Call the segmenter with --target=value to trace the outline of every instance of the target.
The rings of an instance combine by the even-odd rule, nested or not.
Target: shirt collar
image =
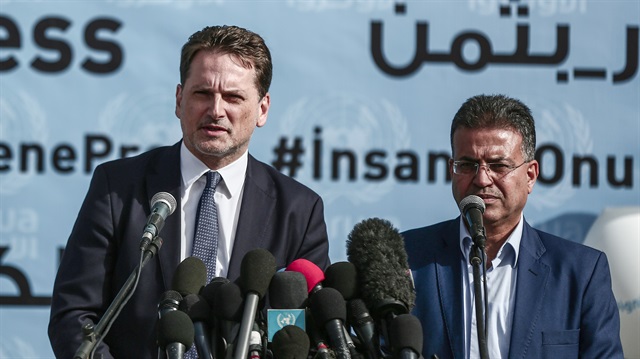
[[[523,214],[521,214],[519,223],[518,224],[507,239],[507,240],[500,249],[497,256],[502,259],[510,260],[510,265],[515,268],[519,254],[520,244],[522,238],[523,228]],[[460,216],[459,227],[460,239],[459,237],[460,248],[464,257],[468,263],[470,247],[472,243],[471,236],[465,224],[463,216]],[[513,256],[506,256],[509,251],[505,252],[505,249],[509,246],[513,252]]]
[[[239,195],[244,184],[248,161],[248,151],[245,151],[237,160],[226,166],[217,170],[223,179],[216,189],[216,192],[220,192],[229,198],[234,197]],[[206,165],[192,154],[186,147],[183,140],[180,153],[182,180],[184,188],[188,188],[208,171],[210,170]]]

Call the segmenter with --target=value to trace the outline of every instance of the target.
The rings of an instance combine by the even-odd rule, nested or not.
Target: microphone
[[[249,359],[261,359],[263,350],[263,332],[260,328],[255,321],[250,335],[249,346]]]
[[[178,310],[183,297],[180,293],[174,290],[168,290],[162,294],[161,298],[158,304],[158,320],[161,320],[163,316],[169,312]],[[163,348],[158,347],[158,358],[165,358],[165,354]]]
[[[161,349],[166,351],[167,359],[182,359],[186,351],[193,344],[194,336],[194,328],[191,320],[187,314],[178,310],[166,312],[159,321],[158,344]]]
[[[240,286],[244,294],[244,299],[245,305],[239,332],[234,352],[234,359],[246,359],[249,348],[249,341],[255,320],[256,312],[259,302],[267,292],[270,282],[276,271],[276,262],[274,257],[268,250],[261,248],[257,248],[248,252],[244,257],[241,264],[240,282]]]
[[[318,290],[322,288],[322,281],[326,278],[323,270],[314,263],[308,260],[303,258],[299,258],[292,262],[287,266],[286,271],[293,271],[302,273],[305,277],[307,282],[307,286],[309,295],[313,294]]]
[[[342,296],[345,301],[348,301],[356,297],[358,293],[357,283],[357,272],[353,263],[346,261],[332,263],[325,271],[325,278],[322,286],[336,289]],[[342,328],[345,330],[345,338],[353,358],[362,356],[358,351],[348,329],[350,325],[346,319]]]
[[[485,231],[483,224],[483,215],[485,208],[485,203],[479,196],[473,195],[469,195],[462,199],[459,205],[460,210],[466,221],[469,227],[473,242],[481,248],[483,248],[486,240]]]
[[[214,294],[222,284],[225,284],[230,282],[229,278],[221,277],[214,277],[206,286],[201,289],[200,293],[207,301],[212,308],[214,306],[215,294]]]
[[[178,308],[187,314],[193,322],[194,332],[194,340],[197,353],[199,358],[204,359],[214,359],[209,341],[210,336],[208,328],[208,323],[210,316],[210,308],[209,303],[205,300],[203,296],[196,294],[188,294],[180,304],[180,308]]]
[[[150,202],[151,206],[151,213],[144,228],[142,238],[140,244],[140,249],[145,251],[149,244],[160,232],[164,225],[165,219],[174,212],[177,206],[176,199],[170,194],[166,192],[157,192],[152,198]]]
[[[158,305],[158,317],[159,319],[169,311],[174,311],[179,309],[180,302],[183,300],[183,296],[178,292],[174,290],[168,290],[162,294],[161,299]]]
[[[205,265],[201,259],[192,256],[184,259],[177,267],[172,280],[172,289],[180,293],[183,297],[192,294],[199,294],[201,290],[205,285],[207,281],[207,270]]]
[[[366,354],[368,359],[376,359],[380,358],[379,345],[377,341],[377,333],[374,320],[371,316],[363,300],[359,298],[354,298],[347,302],[348,323],[350,323]]]
[[[486,240],[485,233],[485,229],[483,225],[483,215],[485,208],[485,203],[481,198],[475,195],[469,195],[462,199],[459,204],[460,209],[467,223],[473,242],[469,255],[469,261],[473,268],[474,286],[473,284],[475,313],[477,328],[477,337],[480,355],[481,358],[489,358],[487,346],[486,331],[486,319],[484,315],[488,312],[488,303],[486,295],[487,291],[486,268],[484,264],[486,260],[485,245]]]
[[[210,322],[210,340],[211,350],[215,358],[221,358],[225,355],[223,351],[226,346],[226,343],[222,343],[218,340],[221,338],[222,325],[215,312],[215,308],[219,306],[216,302],[216,295],[215,293],[222,284],[229,283],[229,279],[222,277],[214,277],[205,287],[201,289],[200,293],[209,305],[211,314],[209,324]]]
[[[389,342],[389,331],[388,324],[396,316],[409,313],[415,304],[415,293],[412,276],[408,264],[408,257],[404,245],[404,240],[397,229],[393,227],[389,221],[377,218],[370,218],[356,224],[347,239],[347,252],[348,260],[354,264],[357,270],[361,298],[372,312],[373,318],[381,323],[380,328],[382,336],[386,339],[385,343]]]
[[[422,326],[419,320],[416,316],[409,314],[401,314],[391,321],[390,344],[394,358],[401,359],[419,359],[421,354],[423,345],[423,333]]]
[[[350,300],[358,296],[358,290],[357,271],[353,263],[346,261],[332,263],[327,269],[324,274],[326,279],[322,282],[324,287],[330,287],[339,291],[345,300]]]
[[[307,284],[307,288],[309,295],[311,295],[322,289],[322,282],[325,278],[324,272],[315,263],[303,258],[295,260],[288,265],[285,271],[292,271],[301,273],[305,277]],[[317,328],[313,316],[310,316],[309,323],[310,322],[307,328],[310,334],[310,338],[316,347],[312,350],[316,352],[315,358],[319,359],[332,359],[335,357],[328,347],[323,337]]]
[[[269,288],[269,296],[270,306],[275,309],[287,309],[291,308],[300,309],[305,307],[308,296],[308,288],[306,278],[302,273],[294,271],[285,271],[281,272],[276,272],[271,280]]]
[[[235,340],[237,336],[238,327],[243,315],[244,300],[242,296],[242,291],[237,283],[231,282],[227,282],[218,286],[213,293],[213,299],[209,304],[214,315],[218,320],[219,339],[223,341],[216,352],[222,358],[226,358],[230,356],[225,354],[230,346]],[[228,354],[232,354],[229,350]]]
[[[299,327],[292,325],[288,325],[279,330],[274,334],[272,344],[272,350],[274,359],[307,359],[310,348],[310,339],[304,330]]]
[[[310,306],[311,312],[314,318],[315,322],[323,324],[331,345],[338,359],[351,359],[352,357],[347,341],[346,334],[343,324],[346,320],[346,305],[342,294],[333,288],[326,287],[317,291],[310,299]]]
[[[274,334],[287,325],[295,325],[299,327],[303,330],[306,330],[305,311],[306,304],[308,297],[308,291],[306,279],[302,273],[294,271],[284,271],[275,273],[269,286],[269,303],[271,308],[267,310],[267,321],[268,325],[267,330],[269,341],[272,341]]]

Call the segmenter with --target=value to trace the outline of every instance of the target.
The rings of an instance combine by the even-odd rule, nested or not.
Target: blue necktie
[[[207,283],[216,275],[216,264],[218,241],[218,220],[217,209],[214,197],[216,187],[222,178],[218,172],[210,171],[206,173],[207,180],[206,185],[201,196],[197,212],[195,227],[195,232],[192,253],[192,255],[201,259],[207,267]]]
[[[222,178],[218,172],[208,171],[206,174],[206,185],[200,198],[196,218],[192,255],[201,259],[207,267],[207,284],[216,275],[216,264],[218,241],[218,222],[217,209],[214,197],[216,187]],[[194,359],[198,358],[197,349],[194,343],[189,350],[184,355],[184,359]]]

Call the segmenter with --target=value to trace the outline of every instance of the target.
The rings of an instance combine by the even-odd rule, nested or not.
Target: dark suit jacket
[[[81,326],[87,319],[97,323],[118,292],[139,262],[140,254],[139,244],[144,226],[150,213],[150,201],[153,195],[162,191],[171,193],[178,201],[179,209],[181,177],[179,156],[180,142],[173,146],[155,149],[135,157],[113,161],[97,167],[64,252],[54,285],[49,332],[52,348],[58,358],[72,358],[81,343]],[[239,277],[241,262],[247,252],[258,247],[269,250],[276,259],[278,269],[285,267],[295,259],[306,258],[324,269],[329,265],[327,236],[322,199],[310,189],[249,156],[248,166],[235,241],[229,266],[228,277],[233,282]],[[161,295],[171,288],[172,277],[180,261],[180,215],[175,213],[167,218],[161,233],[164,243],[156,256],[144,266],[136,291],[117,318],[104,341],[110,347],[101,346],[97,352],[105,353],[105,358],[151,358],[157,356],[156,336],[157,306]]]
[[[517,266],[517,282],[513,323],[510,344],[509,358],[622,358],[619,314],[611,286],[610,272],[606,256],[603,252],[533,229],[525,221]],[[424,333],[423,354],[426,359],[437,353],[440,359],[455,358],[464,358],[464,327],[462,293],[462,257],[459,241],[459,218],[430,226],[403,232],[417,293],[416,305],[413,312],[421,321]]]

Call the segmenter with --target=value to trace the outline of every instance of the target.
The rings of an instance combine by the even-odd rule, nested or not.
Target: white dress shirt
[[[225,167],[217,170],[222,179],[216,188],[214,196],[218,211],[219,232],[216,271],[214,276],[226,277],[228,271],[230,259],[235,237],[248,162],[248,152],[245,152],[239,159]],[[200,197],[206,184],[206,179],[203,175],[210,169],[190,152],[186,147],[183,141],[180,152],[180,165],[182,177],[181,195],[181,259],[191,256],[197,211]]]
[[[508,358],[511,334],[517,277],[517,260],[523,229],[523,216],[521,215],[520,221],[505,243],[501,247],[486,273],[488,305],[488,312],[485,316],[487,330],[486,337],[489,358],[494,359]],[[469,257],[472,241],[469,233],[464,224],[464,220],[461,216],[460,225],[460,244],[463,255],[463,292],[466,359],[480,358],[477,334],[473,269],[469,261]]]

